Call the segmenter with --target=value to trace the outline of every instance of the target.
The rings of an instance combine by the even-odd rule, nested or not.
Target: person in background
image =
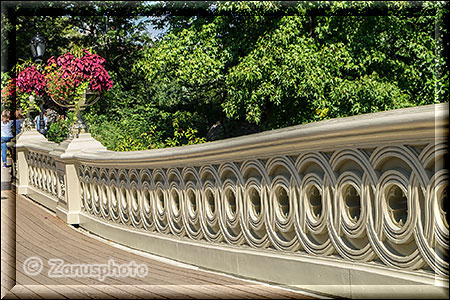
[[[41,131],[40,124],[40,115],[39,115],[35,118],[35,122],[36,130],[41,133],[45,136],[47,132],[48,120],[47,116],[47,111],[44,110],[43,114],[44,126],[44,127]]]
[[[1,151],[2,163],[2,167],[6,168],[7,167],[7,144],[13,137],[13,135],[12,128],[14,120],[10,120],[10,110],[6,110],[2,112],[1,117]]]
[[[17,136],[20,132],[22,127],[22,123],[24,119],[22,111],[22,108],[19,108],[15,113],[16,120],[15,121],[15,128],[16,134]]]

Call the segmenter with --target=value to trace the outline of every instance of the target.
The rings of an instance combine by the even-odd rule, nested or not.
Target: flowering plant
[[[99,94],[106,92],[113,86],[112,81],[108,73],[104,67],[105,59],[96,54],[93,54],[84,48],[83,50],[64,54],[56,58],[52,57],[48,60],[45,66],[35,64],[29,60],[17,65],[13,69],[15,76],[7,80],[5,86],[2,73],[2,106],[13,107],[17,102],[26,112],[32,104],[30,101],[30,96],[41,96],[46,93],[58,104],[62,106],[70,106],[78,108],[78,104],[85,94],[89,91]],[[39,109],[35,102],[33,105]]]
[[[7,79],[3,87],[3,77],[2,80],[2,110],[4,107],[11,110],[16,109],[17,106],[22,108],[25,114],[32,104],[36,108],[38,108],[37,104],[29,102],[30,96],[39,96],[44,94],[46,85],[46,79],[30,61],[24,61],[24,62],[16,64],[13,69],[18,76],[10,77],[5,73]]]
[[[2,111],[3,109],[4,111],[3,106],[5,106],[9,109],[17,104],[16,103],[17,93],[16,78],[9,78],[11,79],[7,80],[6,84],[2,89],[1,93]]]
[[[71,105],[75,104],[86,90],[98,93],[104,92],[108,90],[112,87],[112,81],[104,66],[105,59],[96,54],[91,54],[88,50],[84,49],[77,56],[69,52],[56,58],[52,56],[48,61],[44,71],[47,82],[47,92],[52,99],[59,104],[64,105]]]
[[[19,92],[21,92],[29,94],[34,93],[39,96],[44,94],[47,82],[47,80],[43,74],[36,68],[34,65],[27,67],[17,75],[17,85]]]

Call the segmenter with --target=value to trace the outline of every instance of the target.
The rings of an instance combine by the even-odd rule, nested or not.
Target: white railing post
[[[16,182],[17,194],[27,194],[29,185],[29,166],[28,161],[26,158],[26,154],[30,146],[35,145],[39,145],[46,146],[54,143],[51,143],[41,134],[34,128],[27,129],[25,127],[22,132],[17,136],[16,141],[16,160],[17,167]]]
[[[28,163],[25,156],[26,150],[26,148],[22,147],[17,147],[16,145],[16,161],[17,167],[16,180],[15,185],[16,183],[16,192],[19,194],[25,194],[27,193],[28,181]]]
[[[88,133],[81,133],[78,138],[68,139],[62,142],[50,155],[54,157],[56,162],[57,177],[58,183],[58,203],[56,209],[56,215],[68,224],[79,224],[79,215],[82,205],[82,198],[79,191],[81,191],[79,178],[77,172],[77,162],[73,159],[73,155],[85,150],[91,151],[106,150],[106,148],[97,141]]]

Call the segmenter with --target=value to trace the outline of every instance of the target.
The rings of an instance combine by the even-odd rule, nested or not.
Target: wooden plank
[[[42,299],[44,298],[35,293],[31,290],[25,286],[21,285],[17,285],[13,287],[11,291],[18,297],[22,299]]]
[[[18,298],[35,298],[39,296],[45,298],[98,298],[104,299],[131,298],[135,299],[158,298],[216,298],[231,299],[243,298],[247,299],[262,298],[311,298],[304,295],[272,286],[259,284],[220,274],[203,270],[183,267],[136,254],[115,247],[108,243],[91,237],[70,227],[48,211],[32,201],[10,191],[2,192],[2,197],[8,197],[2,201],[2,231],[2,266],[16,271],[17,276],[20,280],[5,297]],[[140,278],[107,278],[103,281],[93,278],[52,278],[48,277],[49,266],[47,261],[52,258],[58,258],[69,264],[107,264],[109,259],[113,259],[116,264],[124,264],[133,261],[137,264],[146,264],[149,271],[148,277]],[[24,274],[23,267],[25,260],[33,255],[43,260],[43,269],[40,276],[29,276]],[[13,238],[17,239],[14,245],[7,242]],[[6,289],[2,281],[2,295]]]

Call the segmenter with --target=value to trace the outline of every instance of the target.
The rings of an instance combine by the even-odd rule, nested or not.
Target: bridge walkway
[[[314,298],[312,294],[263,283],[242,279],[197,268],[129,249],[90,235],[77,228],[67,225],[48,210],[31,200],[2,187],[1,200],[1,297],[6,299],[31,298],[63,299],[68,298],[86,299],[99,298],[103,299],[128,298],[138,299],[153,298],[210,298],[227,299],[234,298],[255,299],[276,298],[280,299],[299,298]],[[148,273],[143,277],[136,276],[118,277],[116,272],[114,276],[101,279],[97,277],[55,277],[59,272],[49,276],[51,265],[48,260],[62,259],[65,270],[69,270],[67,266],[77,264],[81,265],[94,264],[108,265],[113,270],[112,263],[117,266],[128,265],[133,262],[137,265],[146,265]],[[36,275],[29,272],[39,272],[39,265],[43,269]],[[75,270],[71,274],[77,274]]]

